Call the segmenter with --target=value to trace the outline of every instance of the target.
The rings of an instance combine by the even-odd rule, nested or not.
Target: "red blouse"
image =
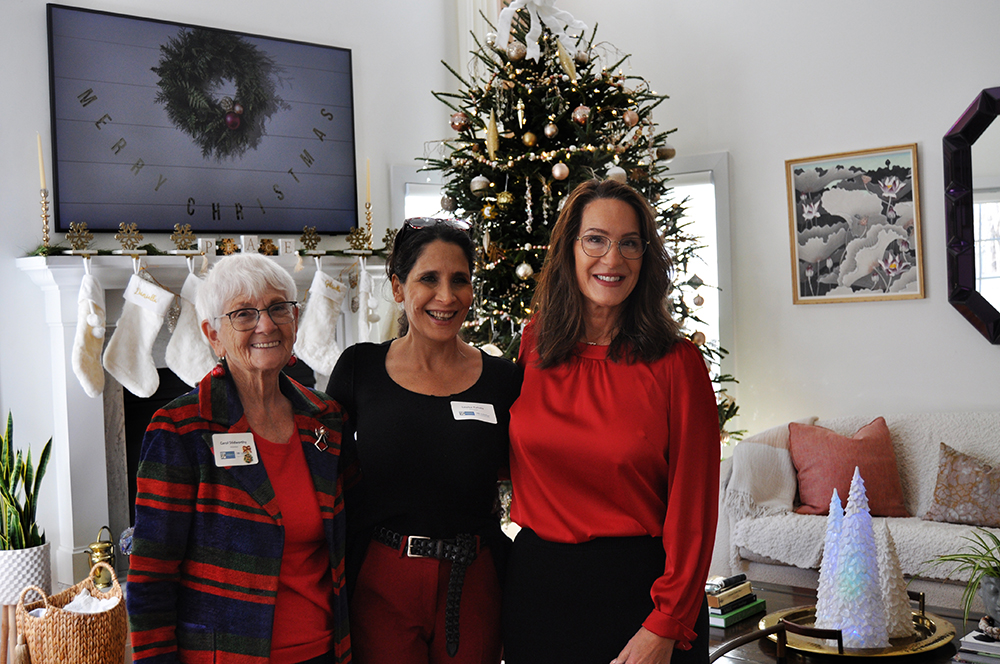
[[[281,513],[285,535],[273,625],[270,662],[276,664],[306,661],[332,651],[334,639],[331,599],[333,595],[333,584],[328,547],[324,539],[320,508],[297,431],[286,444],[277,444],[254,434],[254,439]]]
[[[650,588],[655,608],[642,625],[654,633],[677,641],[682,650],[690,647],[712,555],[717,520],[720,446],[716,401],[703,356],[690,341],[678,342],[666,356],[650,364],[608,361],[606,347],[580,344],[570,362],[543,371],[536,367],[538,356],[529,324],[522,340],[519,362],[525,370],[521,394],[510,410],[511,478],[514,489],[512,520],[550,541],[578,544],[595,538],[646,535],[662,538],[667,560],[664,573]]]

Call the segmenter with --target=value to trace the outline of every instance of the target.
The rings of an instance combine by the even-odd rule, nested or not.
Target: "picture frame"
[[[328,235],[349,233],[359,222],[355,144],[351,50],[343,48],[48,3],[47,12],[53,169],[53,214],[56,231],[67,232],[71,224],[85,222],[89,231],[117,232],[121,223],[135,223],[141,232],[172,232],[176,224],[189,224],[194,234],[301,234],[307,226]]]
[[[790,160],[785,161],[789,212],[793,303],[800,304],[915,299],[925,298],[918,184],[918,164],[916,143]]]

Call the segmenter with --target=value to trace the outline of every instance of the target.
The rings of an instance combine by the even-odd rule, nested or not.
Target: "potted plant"
[[[28,585],[37,585],[49,593],[51,588],[51,565],[48,545],[35,520],[39,490],[50,456],[52,438],[45,443],[38,458],[37,467],[33,462],[30,448],[26,455],[14,450],[12,416],[9,412],[4,434],[0,438],[0,568],[5,572],[0,577],[0,604],[10,606],[16,604],[21,590]]]
[[[963,595],[964,620],[968,620],[970,609],[977,590],[994,625],[1000,625],[1000,564],[1000,538],[993,533],[981,528],[976,528],[971,535],[962,537],[968,543],[956,553],[941,555],[930,561],[935,566],[948,563],[953,564],[953,572],[970,574]]]

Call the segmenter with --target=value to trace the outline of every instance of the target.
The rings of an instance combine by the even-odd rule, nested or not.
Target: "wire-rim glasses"
[[[294,321],[297,303],[293,301],[283,301],[271,305],[263,309],[249,308],[242,308],[226,313],[218,318],[228,317],[234,330],[239,331],[249,331],[255,329],[259,321],[261,313],[266,312],[275,325],[287,325]]]
[[[598,258],[605,256],[610,250],[612,244],[616,244],[622,257],[629,260],[636,260],[642,257],[648,245],[648,241],[637,237],[629,237],[616,241],[602,235],[588,234],[575,238],[580,241],[581,247],[587,256]]]

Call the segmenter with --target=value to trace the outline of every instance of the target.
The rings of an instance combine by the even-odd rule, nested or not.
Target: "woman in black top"
[[[459,333],[472,302],[473,244],[462,222],[421,219],[407,221],[396,237],[387,266],[394,299],[404,307],[400,338],[381,344],[362,343],[347,349],[337,364],[326,391],[348,412],[343,453],[357,474],[347,478],[348,551],[347,556],[354,661],[363,664],[428,664],[434,662],[500,662],[499,626],[500,588],[497,570],[502,567],[507,541],[500,529],[496,506],[498,472],[507,460],[509,408],[520,392],[520,371],[513,363],[490,356],[460,340]]]

